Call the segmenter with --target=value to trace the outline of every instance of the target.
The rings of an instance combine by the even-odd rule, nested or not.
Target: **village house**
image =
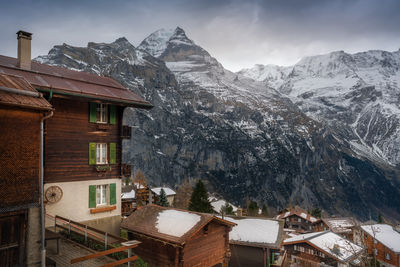
[[[172,266],[213,266],[220,264],[227,267],[230,256],[229,241],[229,233],[235,224],[231,222],[218,218],[210,214],[192,212],[154,205],[154,203],[146,206],[140,207],[132,214],[127,218],[122,221],[121,227],[128,232],[128,239],[140,240],[141,244],[134,252],[138,255],[150,266],[161,266],[165,267]]]
[[[280,250],[281,245],[283,238],[283,228],[284,224],[283,220],[252,218],[238,218],[224,217],[224,219],[236,224],[229,235],[230,240],[231,258],[229,266],[234,267],[247,266],[251,267],[252,266],[282,266],[285,258],[285,253]]]
[[[213,211],[217,214],[221,214],[222,216],[221,212],[223,209],[224,208],[228,205],[232,207],[232,211],[236,216],[237,212],[237,207],[228,202],[223,199],[218,199],[220,200],[215,199],[214,200],[210,202],[212,207],[213,207]]]
[[[121,194],[121,210],[122,216],[127,216],[131,214],[134,210],[136,207],[136,189],[134,185],[130,185],[122,187]]]
[[[158,203],[161,192],[161,189],[163,189],[166,195],[169,205],[170,206],[174,205],[173,204],[176,193],[175,191],[170,188],[166,187],[154,187],[156,188],[151,188],[151,192],[152,192],[154,197],[153,198],[153,203]]]
[[[351,217],[341,218],[331,217],[333,218],[323,218],[319,221],[314,224],[314,231],[318,232],[319,231],[331,230],[333,232],[337,234],[358,244],[359,243],[357,239],[360,236],[359,231],[359,223],[355,219]]]
[[[290,260],[290,266],[296,267],[311,266],[309,267],[326,266],[334,266],[338,267],[347,266],[360,266],[361,262],[359,258],[363,251],[363,248],[344,238],[330,231],[325,231],[323,232],[318,232],[299,235],[285,240],[283,244]]]
[[[320,221],[316,218],[307,213],[308,212],[297,206],[294,207],[289,209],[284,210],[281,214],[280,214],[276,216],[276,219],[283,219],[285,222],[285,228],[293,229],[300,233],[305,233],[314,231],[314,225]]]
[[[19,32],[19,38],[18,59],[4,56],[0,56],[0,72],[23,77],[50,102],[55,110],[53,117],[45,121],[44,174],[46,203],[46,213],[51,216],[59,215],[72,220],[84,223],[108,232],[119,233],[119,229],[121,217],[121,176],[130,175],[122,172],[129,168],[121,163],[121,150],[122,136],[129,137],[129,128],[122,125],[123,111],[127,107],[150,109],[152,105],[136,95],[111,78],[38,63],[30,60],[31,33]]]
[[[381,266],[390,267],[400,267],[400,233],[395,230],[392,226],[385,224],[374,224],[372,225],[363,225],[361,226],[363,242],[368,249],[368,254],[376,258],[380,262]]]
[[[0,266],[38,266],[41,260],[41,252],[40,248],[41,238],[40,205],[40,187],[41,121],[51,114],[52,106],[25,79],[19,76],[0,74],[0,174],[0,231]],[[16,61],[14,66],[19,67],[21,62]]]

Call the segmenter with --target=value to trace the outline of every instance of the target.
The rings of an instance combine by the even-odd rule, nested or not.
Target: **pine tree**
[[[251,201],[248,207],[248,211],[247,211],[249,216],[257,216],[258,214],[259,208],[256,202],[252,201]]]
[[[159,198],[159,200],[157,204],[161,206],[167,207],[169,206],[169,202],[168,202],[166,194],[163,188],[161,188]]]
[[[189,206],[189,210],[194,211],[208,213],[212,213],[213,211],[211,204],[208,199],[208,194],[204,185],[202,181],[200,179],[196,184],[190,199]]]
[[[379,213],[378,215],[377,222],[380,224],[384,223],[384,221],[382,215]]]
[[[321,218],[321,210],[320,208],[316,208],[312,210],[311,215],[317,218]]]
[[[263,204],[262,209],[262,215],[266,217],[268,217],[268,210],[265,204]]]

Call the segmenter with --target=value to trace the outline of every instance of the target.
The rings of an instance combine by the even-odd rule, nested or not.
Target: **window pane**
[[[98,206],[101,202],[101,186],[96,186],[96,203]]]

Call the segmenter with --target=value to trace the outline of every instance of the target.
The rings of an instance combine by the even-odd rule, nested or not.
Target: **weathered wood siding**
[[[205,227],[196,233],[186,244],[183,251],[183,266],[213,266],[219,263],[223,263],[225,258],[226,253],[229,248],[229,243],[226,242],[227,234],[226,235],[227,226],[225,226],[215,222],[211,222]],[[204,230],[207,226],[208,230]]]
[[[14,109],[9,107],[7,108],[0,107],[0,189],[0,212],[9,209],[15,209],[24,205],[39,204],[39,178],[40,156],[40,125],[41,113],[32,110]]]
[[[138,240],[142,242],[138,247],[133,250],[135,254],[142,258],[148,265],[148,267],[157,267],[161,266],[170,267],[175,266],[176,250],[174,246],[140,235],[134,234],[136,233],[128,232],[128,240]]]
[[[395,253],[391,250],[379,242],[374,243],[374,238],[370,235],[365,232],[363,232],[364,236],[364,243],[368,250],[368,254],[373,255],[374,255],[374,249],[376,249],[377,250],[376,259],[382,262],[390,264],[397,267],[400,267],[400,264],[399,259],[400,255]],[[390,260],[386,259],[386,254],[387,252],[390,256]]]
[[[89,102],[80,101],[75,99],[70,99],[53,97],[51,103],[55,109],[54,116],[46,121],[45,150],[45,183],[76,181],[84,180],[117,178],[121,176],[121,149],[120,126],[122,114],[122,108],[117,106],[116,115],[116,121],[115,125],[107,124],[89,123]],[[89,165],[89,142],[102,143],[109,143],[113,142],[117,144],[116,157],[116,164],[111,164],[111,171],[97,171],[95,165]]]

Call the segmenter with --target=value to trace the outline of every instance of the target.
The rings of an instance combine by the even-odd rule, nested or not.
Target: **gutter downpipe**
[[[53,116],[53,111],[50,111],[50,114],[47,115],[42,118],[40,122],[40,196],[41,218],[41,267],[45,267],[46,265],[46,258],[45,237],[45,224],[44,203],[44,120],[45,120]]]

